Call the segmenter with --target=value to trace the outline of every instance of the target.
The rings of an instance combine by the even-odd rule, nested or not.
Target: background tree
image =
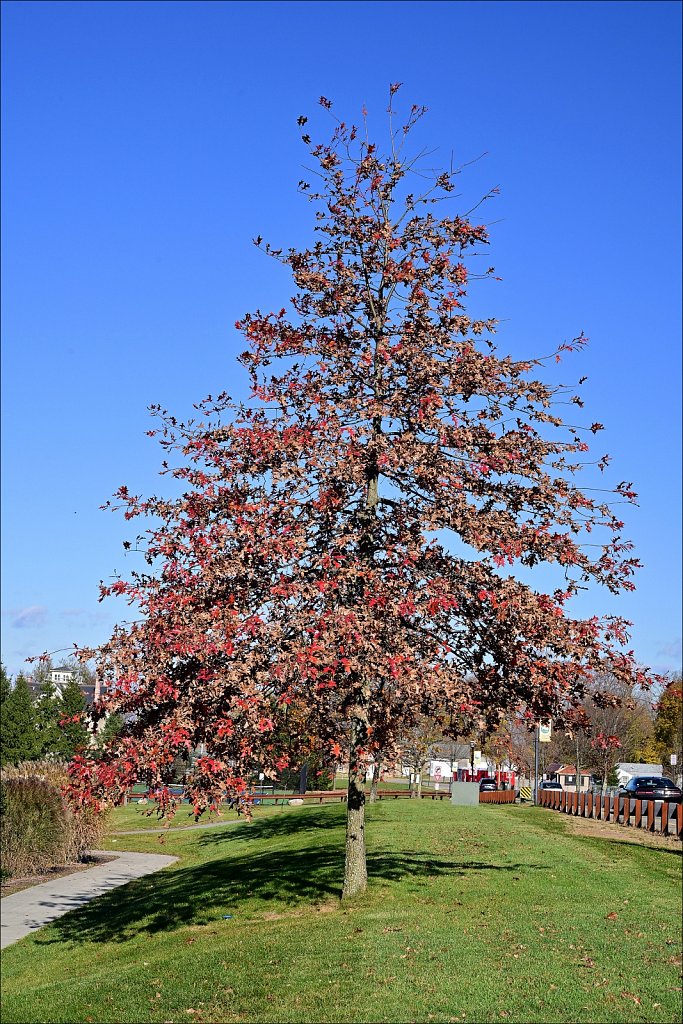
[[[647,693],[633,681],[618,679],[604,671],[597,676],[592,685],[589,698],[581,708],[582,721],[577,725],[590,740],[590,751],[585,764],[601,776],[603,787],[612,784],[608,782],[618,762],[638,762],[652,756],[653,718],[651,702]]]
[[[122,716],[117,713],[111,713],[105,720],[103,725],[96,738],[97,744],[100,748],[105,748],[120,736],[124,727],[124,720]],[[185,767],[183,771],[187,769],[187,759],[185,759]]]
[[[534,769],[535,747],[534,730],[529,728],[529,722],[521,716],[514,716],[510,721],[509,731],[510,739],[510,759],[517,773],[522,777],[529,779],[533,779]],[[554,750],[544,755],[547,763],[552,762]],[[544,771],[546,767],[544,763],[543,767]]]
[[[31,676],[34,692],[39,692],[44,688],[52,685],[51,674],[53,670],[53,662],[51,657],[45,655],[39,658],[33,659],[34,665]]]
[[[85,722],[86,700],[75,678],[71,678],[62,691],[61,698],[57,701],[59,716],[58,720],[59,728],[59,737],[55,752],[65,760],[69,760],[89,745],[90,732]]]
[[[62,751],[60,723],[61,709],[56,687],[48,675],[41,686],[37,698],[34,698],[36,725],[41,756],[57,755]]]
[[[422,776],[430,761],[432,748],[442,737],[442,733],[438,724],[432,719],[425,717],[421,717],[412,728],[406,731],[399,739],[400,758],[403,766],[408,768],[410,773],[410,786],[411,794],[415,791],[420,798],[422,790]]]
[[[609,503],[580,490],[574,480],[589,452],[586,438],[602,426],[565,423],[558,410],[582,406],[575,389],[540,381],[543,365],[586,343],[583,334],[546,356],[514,359],[494,349],[495,320],[467,316],[463,304],[468,280],[494,275],[471,272],[488,240],[486,226],[443,206],[454,194],[457,170],[432,176],[406,152],[407,139],[425,110],[414,105],[403,125],[395,126],[391,103],[388,152],[383,153],[356,127],[337,121],[330,143],[317,145],[303,129],[317,185],[299,184],[315,205],[317,239],[308,250],[267,251],[291,270],[296,288],[291,312],[251,313],[237,323],[249,346],[240,360],[250,373],[253,403],[236,406],[225,394],[199,404],[199,419],[184,423],[156,408],[167,470],[184,488],[178,497],[144,499],[121,488],[116,497],[127,518],[152,517],[140,539],[148,568],[102,588],[102,595],[119,594],[138,607],[135,623],[120,627],[98,653],[99,673],[117,686],[98,711],[134,712],[135,719],[101,762],[78,759],[72,772],[78,797],[95,800],[123,793],[138,775],[163,788],[179,749],[205,744],[189,790],[198,814],[230,795],[248,807],[248,782],[260,769],[273,777],[291,763],[277,737],[289,705],[303,710],[309,735],[335,760],[348,742],[349,770],[344,898],[366,887],[364,788],[366,768],[378,750],[394,756],[399,738],[426,716],[442,723],[476,714],[490,730],[510,711],[532,719],[566,719],[606,660],[618,679],[644,678],[623,648],[628,632],[621,619],[573,619],[568,605],[578,589],[595,582],[616,591],[633,588],[634,562]],[[528,585],[524,571],[540,562],[557,568],[556,587],[546,592]],[[161,788],[159,810],[173,809],[171,794]],[[633,501],[631,486],[621,484],[614,497]]]
[[[631,681],[617,679],[606,670],[595,677],[585,698],[576,710],[575,720],[570,730],[554,732],[553,751],[559,760],[576,765],[577,773],[589,769],[601,778],[603,787],[609,784],[608,779],[619,761],[632,762],[657,763],[658,757],[654,742],[654,727],[652,703],[649,693]]]
[[[512,739],[510,726],[506,720],[502,720],[500,724],[490,733],[484,737],[480,745],[482,753],[486,759],[494,765],[494,772],[499,783],[500,781],[500,773],[506,763],[509,763],[512,755]]]
[[[38,757],[40,752],[38,735],[36,729],[36,718],[30,689],[26,678],[21,672],[16,678],[10,692],[2,704],[2,714],[0,718],[0,765],[17,764],[23,761],[33,760]]]
[[[11,691],[11,679],[4,665],[0,663],[0,707],[3,706]]]
[[[669,679],[662,693],[656,708],[656,718],[654,726],[654,739],[657,751],[667,773],[675,777],[681,774],[683,762],[683,682],[680,672]],[[673,770],[670,760],[672,754],[677,756],[677,767]]]

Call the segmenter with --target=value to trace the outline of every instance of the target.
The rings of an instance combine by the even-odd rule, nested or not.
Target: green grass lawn
[[[107,812],[107,820],[109,828],[114,831],[138,829],[152,829],[156,830],[165,827],[167,823],[165,819],[160,820],[155,813],[153,801],[141,806],[135,799],[124,806],[112,809]],[[196,824],[194,815],[189,804],[181,804],[170,825],[172,829],[187,827]],[[211,820],[237,821],[240,817],[226,805],[222,805],[220,818],[214,814],[211,819],[206,815],[198,822],[204,824]],[[255,813],[261,809],[256,808]]]
[[[344,805],[273,809],[252,821],[214,830],[168,833],[162,846],[154,835],[126,837],[126,848],[179,855],[180,863],[104,896],[3,952],[3,1022],[312,1022],[433,1021],[584,1022],[679,1021],[681,1005],[680,969],[681,857],[677,850],[645,848],[615,841],[579,837],[567,832],[565,817],[540,809],[506,805],[459,808],[431,801],[393,801],[373,805],[368,812],[370,891],[350,907],[338,901],[343,864]]]

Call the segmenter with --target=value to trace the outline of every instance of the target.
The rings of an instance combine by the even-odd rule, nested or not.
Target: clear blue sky
[[[500,348],[539,355],[582,330],[592,339],[588,351],[566,365],[572,380],[587,373],[587,416],[607,425],[596,447],[614,454],[612,481],[633,480],[641,496],[640,508],[627,510],[628,531],[644,564],[637,593],[616,602],[599,591],[584,599],[585,612],[619,611],[634,621],[633,647],[641,661],[666,669],[680,665],[680,33],[679,3],[390,3],[12,2],[3,3],[4,238],[3,367],[4,397],[2,659],[16,673],[26,655],[103,640],[125,605],[97,602],[99,580],[133,567],[120,542],[132,533],[119,517],[97,509],[121,483],[146,494],[158,487],[159,450],[146,436],[148,403],[159,402],[183,416],[208,392],[243,394],[244,379],[233,358],[245,346],[233,327],[236,318],[253,307],[279,308],[291,293],[286,274],[249,244],[258,232],[284,246],[310,240],[311,210],[295,193],[304,156],[295,122],[324,93],[347,120],[357,119],[363,102],[381,134],[388,82],[403,81],[402,99],[430,107],[418,141],[439,151],[433,162],[463,162],[487,152],[462,178],[465,203],[499,184],[502,196],[485,209],[492,226],[491,261],[505,280],[472,296],[477,314],[501,317]]]

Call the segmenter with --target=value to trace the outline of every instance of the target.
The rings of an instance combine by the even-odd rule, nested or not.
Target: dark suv
[[[493,792],[497,791],[498,787],[497,783],[495,778],[487,778],[489,777],[480,779],[479,788],[480,792]]]
[[[671,802],[680,802],[683,795],[681,789],[670,780],[663,777],[648,776],[644,777],[633,777],[628,783],[620,788],[621,794],[640,799],[665,800]]]
[[[539,790],[546,791],[564,791],[563,787],[559,781],[553,780],[546,780],[540,782],[539,786]]]

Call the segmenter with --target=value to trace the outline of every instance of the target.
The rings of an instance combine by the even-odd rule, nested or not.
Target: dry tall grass
[[[32,874],[50,867],[82,860],[89,850],[97,847],[105,828],[105,817],[88,809],[74,809],[63,795],[63,788],[67,781],[67,766],[64,762],[46,761],[24,762],[17,766],[6,766],[0,773],[0,782],[2,786],[2,827],[0,831],[0,850],[3,872],[13,875]]]

